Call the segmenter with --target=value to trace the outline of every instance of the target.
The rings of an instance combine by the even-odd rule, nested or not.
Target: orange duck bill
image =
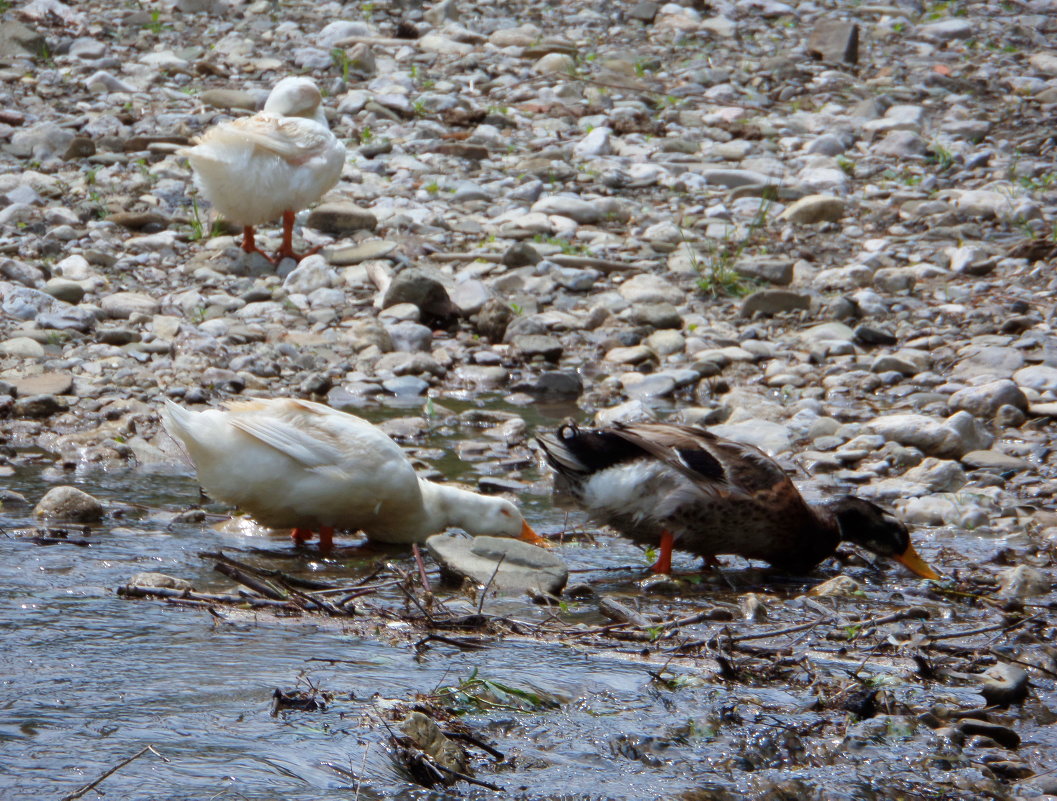
[[[894,555],[893,558],[902,564],[914,573],[923,578],[937,580],[942,577],[918,556],[912,545],[908,545],[905,551],[900,555]]]
[[[550,543],[539,535],[530,527],[528,523],[523,521],[521,532],[517,539],[542,547],[550,547]]]

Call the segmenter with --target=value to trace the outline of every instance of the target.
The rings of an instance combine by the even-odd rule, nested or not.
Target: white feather
[[[287,78],[279,82],[270,94],[263,111],[251,117],[220,123],[206,132],[194,147],[178,151],[188,158],[195,175],[195,182],[202,193],[226,219],[243,226],[253,226],[277,219],[286,211],[297,211],[315,202],[339,181],[345,160],[345,147],[328,129],[321,107],[321,95],[313,82],[304,78]]]

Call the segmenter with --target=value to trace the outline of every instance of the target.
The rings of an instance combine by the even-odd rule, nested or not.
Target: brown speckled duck
[[[665,423],[616,424],[604,429],[585,429],[567,422],[554,434],[537,437],[549,464],[568,482],[571,492],[592,518],[615,529],[640,544],[660,546],[660,556],[651,569],[658,573],[670,573],[673,546],[703,556],[708,564],[716,564],[717,554],[732,554],[765,561],[782,572],[805,574],[834,552],[839,542],[848,541],[879,555],[897,560],[919,576],[936,580],[940,576],[919,557],[910,543],[907,528],[886,510],[849,494],[818,504],[807,503],[783,469],[758,448],[719,437],[699,427]]]

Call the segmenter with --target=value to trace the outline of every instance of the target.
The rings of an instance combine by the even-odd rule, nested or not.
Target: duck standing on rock
[[[318,200],[339,181],[345,160],[346,149],[329,129],[322,107],[322,95],[313,80],[302,77],[287,77],[278,82],[269,95],[262,111],[255,115],[221,123],[209,129],[193,147],[177,151],[188,158],[199,190],[225,218],[245,228],[242,249],[248,253],[262,253],[255,243],[254,226],[282,217],[283,237],[274,262],[288,257],[299,260],[309,253],[295,254],[292,241],[295,213]]]
[[[241,508],[263,525],[275,528],[292,528],[292,537],[301,545],[318,530],[320,551],[329,552],[335,529],[360,530],[371,540],[387,543],[418,543],[449,527],[461,527],[470,534],[515,537],[538,545],[543,543],[510,501],[432,482],[418,476],[401,448],[383,432],[365,420],[314,402],[285,398],[228,403],[227,410],[190,411],[168,400],[161,414],[167,431],[187,448],[202,487],[213,497]]]
[[[765,561],[782,572],[804,574],[833,553],[840,541],[849,541],[879,555],[897,560],[922,578],[940,578],[914,551],[906,527],[888,512],[867,501],[847,495],[819,504],[808,504],[782,468],[758,448],[719,437],[699,427],[662,423],[617,424],[604,429],[584,429],[566,422],[554,434],[537,437],[549,464],[568,482],[572,494],[595,520],[611,526],[637,543],[660,546],[660,555],[652,571],[670,574],[672,548],[677,547],[703,556],[708,564],[717,564],[716,555],[728,553]]]

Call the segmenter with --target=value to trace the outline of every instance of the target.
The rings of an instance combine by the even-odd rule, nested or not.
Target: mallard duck
[[[295,254],[292,241],[295,212],[315,202],[339,181],[345,160],[346,148],[330,131],[321,106],[322,97],[316,83],[305,77],[287,77],[276,83],[260,113],[218,124],[206,131],[193,147],[177,151],[187,157],[194,172],[195,183],[203,194],[224,217],[244,228],[243,251],[261,253],[255,243],[254,226],[282,217],[284,236],[275,261],[288,257],[298,260],[307,254]]]
[[[167,400],[161,415],[167,431],[186,447],[203,488],[213,497],[241,508],[265,527],[292,528],[292,537],[301,545],[318,530],[321,551],[330,551],[334,529],[360,530],[371,540],[388,543],[417,543],[449,527],[460,527],[472,534],[516,537],[537,544],[543,543],[510,501],[420,479],[400,447],[377,427],[357,417],[314,402],[285,398],[228,403],[227,410],[191,411]]]
[[[807,504],[785,471],[759,448],[721,438],[699,427],[662,423],[617,424],[605,429],[584,429],[567,422],[555,434],[537,437],[548,463],[567,481],[571,493],[593,518],[612,527],[638,543],[660,546],[660,555],[652,571],[670,574],[672,548],[677,547],[703,556],[708,564],[717,564],[716,554],[735,554],[765,561],[784,572],[803,574],[834,553],[839,542],[847,541],[898,561],[920,576],[934,579],[940,576],[914,552],[906,527],[892,515],[874,504],[848,494],[820,504]]]

